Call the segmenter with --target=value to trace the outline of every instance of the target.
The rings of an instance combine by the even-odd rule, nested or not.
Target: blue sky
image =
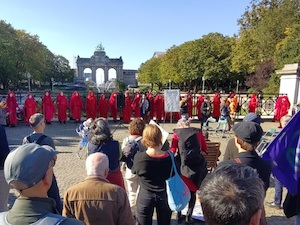
[[[33,35],[38,35],[40,39],[53,53],[62,55],[70,61],[70,66],[74,66],[74,56],[88,58],[92,56],[98,44],[102,43],[108,57],[115,58],[123,57],[124,69],[138,69],[140,64],[151,58],[155,51],[165,51],[173,45],[179,45],[187,41],[198,39],[211,32],[218,32],[230,36],[237,34],[239,29],[237,22],[249,4],[250,0],[150,0],[105,0],[91,0],[87,1],[73,0],[53,0],[49,1],[37,0],[0,0],[0,19],[9,23],[16,29],[22,29]]]

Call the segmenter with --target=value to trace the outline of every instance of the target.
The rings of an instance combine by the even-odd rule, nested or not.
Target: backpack
[[[138,141],[142,139],[142,137],[139,137],[133,140],[128,140],[123,149],[122,148],[123,157],[122,155],[121,161],[125,162],[128,168],[130,169],[132,168],[135,154],[140,151],[140,147],[139,146]]]
[[[43,134],[43,135],[40,136],[36,141],[32,141],[31,139],[31,135],[30,135],[26,137],[27,141],[27,143],[35,143],[41,145],[42,142],[47,136]]]
[[[187,129],[175,129],[174,131],[178,136],[178,145],[179,153],[181,157],[181,160],[184,165],[191,166],[196,164],[196,165],[203,160],[203,156],[201,153],[201,146],[198,139],[198,135],[199,129],[197,128],[191,128]]]
[[[32,225],[58,225],[62,222],[67,219],[67,218],[57,214],[49,213],[48,214],[36,221],[37,222],[32,223]],[[0,224],[3,225],[12,225],[7,221],[6,216],[8,212],[7,211],[5,212],[0,213]]]

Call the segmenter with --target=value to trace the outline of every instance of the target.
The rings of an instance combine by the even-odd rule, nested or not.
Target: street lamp
[[[236,93],[238,93],[239,87],[239,80],[237,80]]]
[[[30,78],[31,80],[31,75],[28,71],[27,74],[26,73],[28,80],[28,90],[30,93],[31,89],[31,85]]]
[[[169,89],[171,89],[171,79],[169,79]]]
[[[202,76],[202,93],[204,93],[205,85],[205,76]]]

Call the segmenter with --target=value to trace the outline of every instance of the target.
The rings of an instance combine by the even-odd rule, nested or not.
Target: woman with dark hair
[[[157,225],[170,225],[171,221],[171,211],[168,205],[166,189],[166,180],[170,177],[170,173],[172,168],[172,162],[169,153],[161,150],[162,142],[162,134],[159,128],[155,125],[150,124],[146,126],[143,132],[142,144],[148,147],[146,151],[136,153],[131,171],[138,176],[140,187],[137,199],[137,213],[136,217],[138,225],[151,225],[154,209],[156,209],[157,217]]]
[[[113,184],[119,185],[125,189],[123,177],[120,170],[120,155],[119,142],[113,139],[109,126],[106,120],[102,118],[96,118],[92,123],[90,127],[90,133],[88,147],[88,155],[97,152],[101,152],[107,155],[109,160],[109,173],[107,179]]]

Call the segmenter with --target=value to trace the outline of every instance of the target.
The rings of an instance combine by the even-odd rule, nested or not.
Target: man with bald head
[[[109,171],[109,162],[108,158],[104,153],[97,152],[88,156],[86,160],[86,170],[87,176],[84,181],[69,188],[65,194],[64,199],[63,215],[69,217],[74,217],[82,221],[87,225],[130,225],[134,224],[134,220],[131,211],[127,195],[124,189],[116,185],[110,183],[106,178]]]

